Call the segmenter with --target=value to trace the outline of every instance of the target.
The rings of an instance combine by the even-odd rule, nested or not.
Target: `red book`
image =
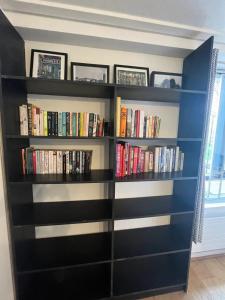
[[[128,176],[131,175],[131,161],[132,151],[132,147],[129,143],[128,152],[128,165],[127,174]]]
[[[137,173],[140,173],[141,171],[141,149],[142,148],[138,147],[138,151],[137,166]]]
[[[32,153],[33,157],[32,155],[33,161],[33,174],[36,175],[36,152],[34,149]]]
[[[123,176],[123,147],[121,144],[120,149],[120,176]]]
[[[121,173],[120,168],[120,164],[121,156],[120,158],[121,152],[121,144],[117,144],[116,147],[116,177],[119,177],[120,175],[120,171]]]
[[[138,147],[134,147],[133,152],[134,150],[133,155],[133,173],[136,174],[137,174],[138,160]]]
[[[144,160],[145,156],[144,158],[145,155],[145,152],[142,150],[141,149],[140,156],[140,172],[143,173],[144,171],[145,158]]]

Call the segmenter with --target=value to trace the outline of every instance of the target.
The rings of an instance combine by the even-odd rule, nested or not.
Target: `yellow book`
[[[47,115],[47,111],[44,111],[44,118],[43,116],[44,120],[44,136],[48,136],[48,124]]]
[[[126,137],[126,131],[127,115],[127,111],[126,107],[121,107],[121,115],[120,130],[120,136],[122,137]]]
[[[83,136],[83,121],[84,117],[83,119],[83,114],[81,111],[80,116],[80,136]]]
[[[121,97],[118,96],[117,98],[116,105],[116,136],[119,137],[120,135],[120,121],[121,115],[120,117],[121,111]]]

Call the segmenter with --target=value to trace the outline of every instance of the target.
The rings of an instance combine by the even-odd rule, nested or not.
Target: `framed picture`
[[[116,84],[128,85],[141,86],[148,86],[149,80],[149,69],[144,67],[131,66],[121,65],[114,65],[114,80]]]
[[[42,50],[31,49],[31,55],[30,76],[33,77],[43,78],[50,79],[57,79],[66,80],[67,78],[67,69],[68,55],[65,53]]]
[[[93,64],[71,62],[71,79],[76,81],[80,81],[96,83],[109,83],[109,65]]]
[[[182,74],[176,73],[161,72],[153,71],[151,74],[150,85],[154,87],[167,88],[171,88],[180,89],[182,86]]]

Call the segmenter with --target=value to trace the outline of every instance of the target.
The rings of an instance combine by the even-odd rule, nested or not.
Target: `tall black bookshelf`
[[[0,100],[8,211],[11,239],[16,300],[107,299],[136,299],[152,295],[180,290],[187,291],[196,190],[199,174],[199,163],[202,153],[202,142],[204,134],[204,120],[208,94],[209,76],[213,43],[212,37],[183,60],[183,88],[178,90],[147,87],[120,86],[113,84],[92,84],[76,82],[27,78],[25,74],[25,64],[24,41],[1,12],[0,17],[0,53],[1,57]],[[95,98],[107,98],[110,104],[110,112],[111,132],[110,136],[101,138],[103,142],[109,143],[109,170],[93,170],[89,175],[22,175],[20,156],[20,149],[29,146],[32,136],[20,136],[18,106],[27,103],[27,93],[37,94]],[[130,100],[169,102],[179,103],[180,108],[178,138],[174,139],[156,139],[165,144],[172,141],[178,145],[185,154],[184,170],[181,172],[159,174],[147,173],[119,178],[115,178],[115,151],[118,138],[115,131],[116,117],[115,111],[117,95]],[[108,198],[99,200],[49,203],[33,203],[32,185],[37,184],[69,184],[84,183],[100,183],[108,184]],[[153,181],[174,180],[173,196],[165,196],[115,199],[115,184],[120,182]],[[35,226],[87,223],[87,222],[108,221],[108,232],[36,239]],[[117,220],[158,216],[170,215],[170,225],[116,231],[113,224]],[[60,139],[73,139],[75,144],[78,138],[54,137],[56,141]],[[142,141],[148,144],[155,139],[143,139]],[[36,139],[48,139],[53,137],[34,137]],[[95,143],[96,138],[88,138]]]

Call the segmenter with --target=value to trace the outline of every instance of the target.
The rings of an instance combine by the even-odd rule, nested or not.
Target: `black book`
[[[66,174],[66,155],[67,154],[63,153],[63,174]]]
[[[76,173],[78,173],[79,175],[80,171],[80,151],[76,151]]]
[[[89,173],[90,171],[91,162],[91,158],[92,152],[90,151],[86,151],[85,154],[85,158],[84,171],[85,173]]]
[[[51,123],[52,134],[50,135],[55,135],[55,112],[52,112]]]
[[[78,136],[80,136],[80,113],[78,113]]]
[[[93,132],[94,122],[94,113],[90,113],[89,116],[89,121],[88,132],[88,136],[91,137],[93,136]]]
[[[70,113],[68,112],[66,112],[66,135],[69,136],[70,136]]]
[[[55,112],[55,123],[54,132],[57,137],[58,135],[58,112]]]
[[[72,151],[69,151],[69,172],[71,175],[72,172],[73,163],[72,165],[73,158],[72,155]]]
[[[48,128],[48,136],[51,136],[52,134],[52,112],[49,112],[48,110],[47,114]]]
[[[82,168],[82,173],[84,173],[85,167],[85,151],[82,151],[82,165],[81,170]]]

